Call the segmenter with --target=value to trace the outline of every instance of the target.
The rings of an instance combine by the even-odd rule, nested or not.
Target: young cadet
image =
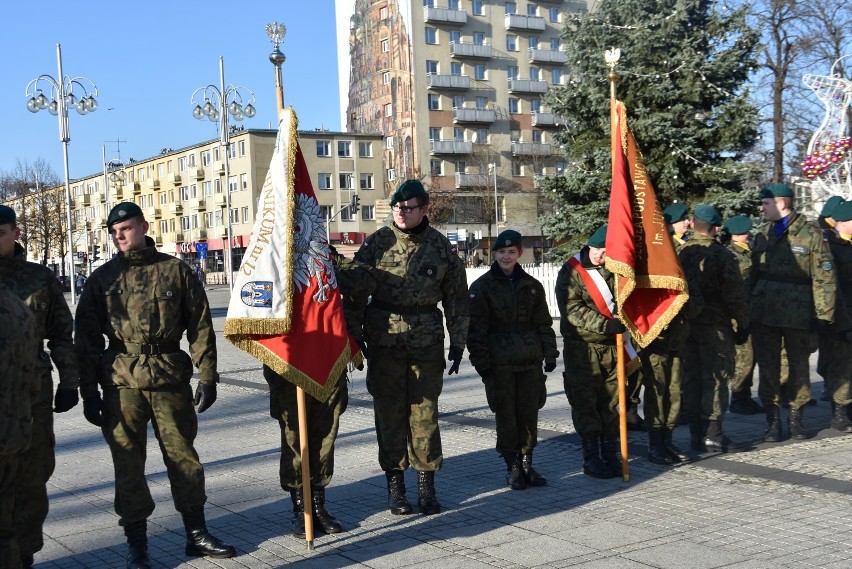
[[[673,203],[664,209],[663,213],[665,221],[669,225],[669,229],[672,236],[675,247],[678,252],[688,239],[687,233],[692,227],[692,222],[688,215],[688,207],[681,203]]]
[[[528,486],[545,486],[546,480],[532,467],[532,453],[537,441],[538,412],[546,400],[546,376],[541,373],[543,361],[545,373],[553,371],[559,354],[543,285],[520,267],[517,262],[523,251],[521,233],[508,229],[499,234],[492,248],[496,258],[488,272],[476,280],[470,287],[470,323],[468,333],[468,347],[471,361],[484,383],[488,405],[495,414],[497,435],[496,448],[507,464],[507,483],[514,490],[524,489]]]

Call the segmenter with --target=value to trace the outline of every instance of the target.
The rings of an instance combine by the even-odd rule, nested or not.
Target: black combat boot
[[[22,569],[29,569],[33,567],[34,563],[34,554],[21,554],[20,558],[21,560],[21,565]]]
[[[610,471],[613,477],[618,477],[622,476],[622,463],[619,454],[619,438],[615,435],[601,435],[600,440],[601,455],[605,464]]]
[[[503,455],[507,468],[506,481],[512,490],[522,490],[527,488],[527,483],[522,470],[520,456],[516,453],[507,453]]]
[[[831,425],[833,429],[844,433],[848,433],[852,432],[852,421],[850,421],[849,410],[850,405],[834,405],[833,414]]]
[[[292,528],[291,533],[294,537],[302,539],[306,538],[306,530],[304,516],[304,499],[302,488],[290,491],[290,495],[293,506]]]
[[[706,424],[705,446],[708,452],[732,453],[742,452],[746,450],[743,446],[729,438],[723,431],[723,420],[720,418],[715,420],[707,420],[702,422]]]
[[[666,450],[664,443],[664,435],[662,429],[654,428],[648,429],[648,452],[647,456],[648,460],[654,463],[664,465],[671,465],[676,463]]]
[[[425,515],[431,515],[441,513],[441,505],[437,498],[434,487],[434,471],[418,471],[418,505],[421,513]]]
[[[694,451],[703,453],[707,451],[705,444],[705,429],[704,424],[700,418],[690,418],[688,423],[690,432],[690,448]]]
[[[342,532],[342,525],[325,509],[325,495],[324,488],[315,486],[312,490],[312,498],[313,518],[317,525],[328,534],[334,534]]]
[[[596,434],[581,435],[584,462],[583,467],[584,474],[595,478],[604,479],[613,478],[614,476],[601,457],[600,450],[600,435]]]
[[[386,471],[386,475],[388,487],[388,508],[393,515],[405,515],[412,513],[412,508],[405,495],[406,491],[404,477],[404,471],[393,470],[395,471]]]
[[[672,437],[673,433],[672,429],[664,428],[662,429],[663,437],[663,444],[666,451],[674,462],[689,462],[693,459],[690,455],[678,447],[673,442]]]
[[[150,559],[148,552],[147,527],[147,520],[140,521],[128,523],[124,525],[124,532],[127,538],[128,546],[128,553],[126,559],[126,569],[151,569]]]
[[[767,428],[764,437],[764,442],[778,442],[782,440],[782,433],[781,416],[780,408],[776,405],[768,405],[764,407],[766,408]]]
[[[731,391],[731,399],[729,408],[730,412],[739,414],[750,415],[757,413],[750,391],[746,390],[741,391]]]
[[[804,407],[793,408],[791,405],[789,412],[789,416],[788,421],[791,439],[803,440],[808,438],[808,434],[802,423]]]
[[[521,455],[521,465],[524,478],[529,486],[538,487],[544,486],[547,484],[547,480],[538,473],[532,466],[532,451],[530,451]]]
[[[236,550],[233,546],[225,544],[208,532],[203,507],[198,509],[182,513],[187,539],[185,550],[186,555],[192,557],[230,558],[236,555]]]

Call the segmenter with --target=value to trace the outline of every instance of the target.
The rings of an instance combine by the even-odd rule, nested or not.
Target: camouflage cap
[[[832,217],[836,221],[847,221],[852,220],[852,201],[843,201],[834,208]]]
[[[836,195],[829,197],[825,203],[821,211],[820,216],[825,217],[833,217],[833,213],[835,209],[838,205],[844,201],[843,197]]]
[[[11,208],[4,205],[0,205],[0,225],[7,224],[16,224],[16,216],[15,211]]]
[[[132,202],[121,202],[111,209],[107,219],[107,229],[111,228],[115,223],[136,217],[142,217],[143,213],[140,207],[136,204]]]
[[[522,237],[519,232],[512,230],[503,230],[497,237],[492,248],[492,250],[515,246],[515,247],[522,248]]]
[[[673,203],[663,210],[664,217],[667,224],[672,224],[681,221],[688,216],[688,208],[685,204],[679,203]]]
[[[713,226],[722,226],[722,220],[721,216],[714,206],[702,204],[695,207],[694,214],[695,218],[706,222]]]
[[[724,228],[732,235],[740,235],[748,233],[753,228],[753,222],[749,217],[742,215],[738,215],[730,217],[724,224]]]
[[[597,229],[589,238],[587,242],[588,246],[596,248],[605,248],[606,244],[607,226],[608,225],[604,225]]]
[[[759,196],[760,199],[775,198],[793,198],[794,194],[793,190],[788,184],[770,184],[761,189]]]
[[[392,195],[390,201],[390,205],[393,206],[399,202],[403,202],[417,197],[421,204],[425,198],[428,198],[428,194],[420,181],[416,180],[407,180],[402,183]]]

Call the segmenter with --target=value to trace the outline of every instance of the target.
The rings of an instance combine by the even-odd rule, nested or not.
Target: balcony
[[[541,17],[516,14],[505,14],[505,30],[527,30],[544,31],[546,28],[546,24],[545,19]]]
[[[430,154],[471,154],[473,151],[473,143],[469,141],[439,140],[430,140]]]
[[[86,231],[89,229],[88,224],[88,219],[83,217],[79,217],[75,222],[75,227],[80,231]]]
[[[77,207],[86,207],[92,205],[91,194],[81,194],[75,197],[75,203]]]
[[[546,81],[525,79],[508,79],[508,90],[512,93],[534,93],[541,94],[546,93],[548,89],[548,85]]]
[[[522,142],[513,141],[511,144],[511,151],[514,156],[549,156],[551,153],[551,145],[548,143]]]
[[[184,241],[184,235],[182,231],[175,232],[171,232],[163,233],[162,237],[164,241],[172,243],[178,243]]]
[[[452,57],[461,57],[486,59],[493,57],[493,49],[491,45],[468,43],[462,43],[450,42],[450,53]]]
[[[143,212],[146,219],[159,219],[162,217],[161,208],[154,206],[144,208]]]
[[[219,175],[223,175],[225,171],[224,168],[224,162],[222,161],[215,161],[212,166],[213,174]]]
[[[201,210],[206,209],[206,202],[204,197],[198,197],[196,198],[192,198],[189,202],[189,208],[192,210]]]
[[[182,181],[180,174],[172,173],[168,173],[167,178],[168,182],[173,185],[180,185]]]
[[[532,117],[532,126],[545,127],[555,127],[564,126],[566,123],[563,117],[558,116],[550,112],[533,112]]]
[[[210,227],[206,229],[207,239],[217,238],[225,238],[227,233],[225,225],[218,225],[220,226]]]
[[[467,13],[462,10],[453,10],[445,8],[436,8],[424,7],[424,22],[464,25],[467,21]]]
[[[208,239],[208,228],[197,228],[192,230],[192,240]]]
[[[160,234],[156,234],[151,236],[154,241],[156,246],[158,247],[162,247],[163,245],[163,236]]]
[[[545,49],[538,49],[530,48],[530,56],[529,63],[552,64],[563,64],[567,62],[567,54],[559,50]]]
[[[125,185],[123,189],[123,194],[125,197],[125,199],[132,200],[133,196],[141,194],[141,182],[132,182],[132,183]],[[159,187],[157,183],[157,187]]]
[[[226,204],[226,197],[224,193],[217,193],[212,197],[212,201],[215,207],[224,207]]]
[[[160,187],[160,183],[159,179],[153,179],[153,178],[147,181],[147,188],[151,190],[158,190]]]
[[[205,177],[205,173],[204,169],[200,168],[194,168],[192,169],[191,170],[191,177],[195,180],[203,180]]]
[[[103,217],[97,216],[89,219],[91,229],[93,230],[106,228],[106,219]]]
[[[177,215],[182,213],[183,212],[183,208],[182,204],[178,202],[179,203],[173,203],[169,204],[168,209],[169,213],[172,215]]]
[[[492,109],[468,108],[455,108],[453,118],[454,123],[481,123],[490,124],[496,122],[496,110]]]
[[[436,89],[469,89],[471,84],[470,76],[464,75],[431,74],[427,74],[427,83],[429,88]]]
[[[455,187],[459,189],[463,188],[488,187],[490,183],[490,178],[488,174],[456,173],[455,176]]]

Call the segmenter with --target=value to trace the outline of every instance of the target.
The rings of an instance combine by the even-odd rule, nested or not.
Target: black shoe
[[[619,438],[615,435],[605,435],[600,437],[601,456],[604,462],[611,472],[613,477],[618,477],[622,476],[622,463],[619,451]]]
[[[412,508],[405,495],[406,490],[403,471],[386,471],[386,476],[388,484],[388,508],[393,515],[406,515],[412,513]]]
[[[832,429],[845,433],[852,433],[852,421],[849,417],[849,413],[848,409],[851,405],[834,405],[833,416],[831,424]]]
[[[675,462],[666,450],[663,441],[663,433],[661,429],[657,428],[653,428],[648,431],[648,452],[647,456],[648,460],[656,464],[667,465],[669,466],[675,463]]]
[[[126,569],[151,569],[150,559],[148,552],[147,529],[147,520],[128,523],[124,525],[124,532],[127,538],[128,546],[128,552],[126,558]]]
[[[752,403],[753,403],[750,392],[745,390],[743,391],[733,391],[731,394],[731,400],[729,408],[730,412],[738,414],[751,415],[756,413],[757,411]]]
[[[521,466],[524,478],[529,486],[538,487],[544,486],[547,484],[547,480],[538,473],[532,466],[532,451],[521,455]]]
[[[296,538],[303,539],[306,537],[306,529],[304,515],[304,505],[302,488],[297,490],[291,490],[290,493],[291,501],[293,505],[293,513],[291,534]]]
[[[694,418],[689,420],[690,440],[690,448],[694,451],[701,453],[708,451],[705,444],[705,437],[706,429],[704,423],[699,419]]]
[[[512,453],[510,454],[505,454],[504,457],[507,467],[506,481],[508,486],[513,490],[522,490],[527,488],[527,482],[522,470],[521,459],[517,453]]]
[[[185,550],[186,555],[192,557],[209,557],[218,559],[235,557],[237,551],[233,546],[225,544],[208,532],[204,515],[204,510],[202,508],[181,514],[184,522],[187,538]]]
[[[418,471],[418,504],[420,511],[423,515],[433,515],[441,512],[441,505],[437,498],[434,487],[434,471]]]
[[[804,440],[808,438],[808,434],[802,423],[803,417],[803,411],[804,407],[794,408],[791,407],[789,413],[788,422],[789,420],[790,438],[798,440]]]
[[[782,430],[780,412],[780,408],[777,406],[766,406],[767,428],[764,437],[764,442],[774,443],[782,441]]]
[[[583,459],[584,457],[583,470],[584,474],[595,478],[604,479],[614,478],[615,476],[603,460],[600,454],[600,436],[596,434],[581,435],[583,451]]]
[[[672,437],[673,433],[671,429],[665,428],[663,430],[663,445],[666,451],[674,462],[689,462],[693,459],[689,454],[682,450],[673,443]]]
[[[322,529],[326,534],[334,534],[342,532],[342,525],[325,509],[325,497],[324,488],[318,487],[312,488],[312,497],[313,519],[316,523],[315,525]]]
[[[732,440],[723,432],[721,419],[707,421],[707,428],[704,442],[708,452],[731,453],[744,452],[746,449],[738,443]]]

